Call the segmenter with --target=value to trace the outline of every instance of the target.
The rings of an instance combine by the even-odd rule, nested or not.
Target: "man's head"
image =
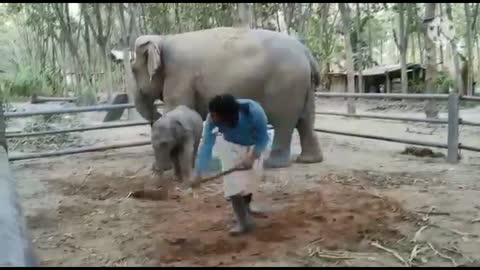
[[[236,127],[238,121],[239,113],[239,105],[234,96],[227,94],[223,94],[221,95],[217,95],[210,100],[209,105],[209,110],[212,120],[217,123],[221,123],[231,127]]]

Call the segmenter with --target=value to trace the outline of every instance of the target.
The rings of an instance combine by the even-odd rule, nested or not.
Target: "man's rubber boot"
[[[242,195],[236,195],[231,197],[232,207],[234,211],[237,221],[238,222],[234,223],[232,228],[229,233],[233,236],[241,235],[248,232],[254,228],[254,223],[250,215],[245,201]]]
[[[252,208],[251,205],[252,198],[252,194],[247,195],[243,196],[247,205],[247,208],[251,216],[252,216],[255,218],[265,218],[268,216],[264,212],[258,209]]]

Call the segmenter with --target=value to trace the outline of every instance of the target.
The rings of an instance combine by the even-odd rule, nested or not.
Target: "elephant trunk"
[[[135,99],[134,101],[136,109],[141,116],[148,121],[149,121],[152,127],[153,123],[161,117],[161,115],[157,110],[156,105],[155,107],[154,102],[155,100],[151,97],[147,95],[142,94],[141,91],[137,90],[135,94]]]

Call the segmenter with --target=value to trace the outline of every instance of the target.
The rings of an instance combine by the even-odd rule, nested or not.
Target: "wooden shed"
[[[355,92],[374,93],[391,93],[400,92],[400,87],[399,83],[401,76],[401,71],[400,64],[394,64],[392,65],[386,65],[376,66],[362,71],[363,83],[363,88],[359,92],[358,81],[358,73],[355,73]],[[347,77],[346,72],[332,72],[327,74],[328,78],[327,89],[331,92],[347,92]],[[425,68],[419,64],[407,64],[407,72],[408,80],[416,80],[425,81]]]

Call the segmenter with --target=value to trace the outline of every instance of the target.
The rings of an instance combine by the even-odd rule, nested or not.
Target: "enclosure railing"
[[[459,125],[480,126],[480,123],[462,120],[459,115],[459,105],[460,100],[476,101],[480,101],[480,97],[465,96],[461,96],[455,93],[448,94],[371,94],[349,93],[315,93],[316,97],[333,98],[349,98],[380,99],[406,99],[429,100],[448,100],[448,119],[434,119],[385,116],[364,114],[346,114],[334,112],[316,112],[316,114],[331,115],[361,118],[370,118],[390,120],[394,120],[440,124],[448,124],[447,144],[395,138],[384,137],[380,136],[359,134],[321,129],[314,129],[320,132],[379,140],[403,143],[425,146],[443,148],[447,148],[447,161],[451,163],[456,163],[459,159],[459,149],[480,152],[480,148],[471,146],[463,145],[459,142]]]
[[[480,148],[459,144],[459,125],[480,126],[480,123],[464,121],[459,117],[459,100],[480,101],[480,97],[466,97],[455,94],[380,94],[336,93],[316,93],[316,97],[331,98],[344,98],[385,99],[407,99],[448,101],[448,119],[435,119],[385,116],[369,114],[353,114],[333,112],[316,112],[316,114],[363,118],[432,123],[435,124],[448,124],[448,136],[447,143],[430,142],[386,137],[376,135],[360,134],[315,128],[317,132],[348,136],[393,142],[404,143],[414,145],[443,148],[447,149],[447,161],[453,163],[459,162],[459,149],[480,152]],[[33,153],[9,156],[9,160],[11,161],[45,157],[50,157],[97,151],[102,151],[121,148],[142,146],[150,144],[150,140],[136,142],[117,144],[102,146],[78,148],[45,153]],[[101,111],[107,111],[115,109],[122,109],[134,108],[134,104],[122,104],[118,105],[106,105],[75,108],[70,108],[44,111],[24,112],[9,112],[5,113],[5,118],[25,117],[39,115],[47,115]],[[145,125],[150,124],[146,121],[138,121],[124,123],[95,125],[94,126],[28,133],[6,134],[6,138],[13,138],[39,136],[73,132],[77,132]],[[162,106],[162,103],[156,103],[157,106]]]

